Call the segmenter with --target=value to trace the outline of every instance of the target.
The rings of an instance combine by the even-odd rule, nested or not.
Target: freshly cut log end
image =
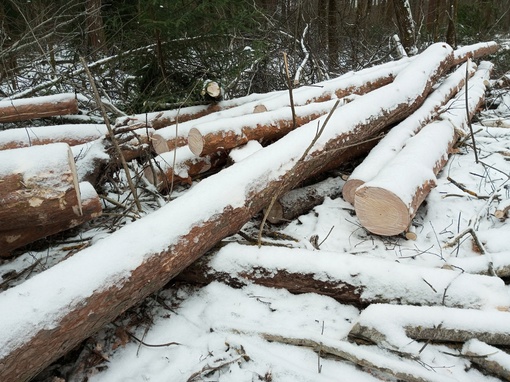
[[[354,205],[355,197],[355,193],[358,187],[362,186],[365,182],[359,179],[348,179],[344,185],[342,191],[342,195],[345,201],[346,201],[352,205]]]
[[[400,198],[392,192],[382,188],[376,187],[362,187],[356,191],[355,196],[356,214],[362,226],[372,233],[385,236],[391,236],[399,234],[405,231],[411,222],[408,208]]]
[[[188,137],[188,145],[193,154],[199,156],[202,154],[204,147],[204,142],[203,137],[199,130],[195,128],[191,128],[189,132]]]

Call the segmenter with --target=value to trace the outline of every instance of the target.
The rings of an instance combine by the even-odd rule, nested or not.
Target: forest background
[[[17,98],[73,91],[92,97],[79,57],[84,57],[101,87],[103,97],[111,102],[110,111],[118,115],[173,108],[204,102],[201,92],[204,81],[213,80],[221,83],[224,99],[287,88],[284,55],[296,86],[316,83],[352,70],[357,70],[396,58],[400,55],[396,35],[410,56],[433,42],[445,41],[454,46],[495,39],[508,33],[510,26],[510,13],[507,0],[388,0],[138,0],[54,0],[7,0],[0,2],[0,98]],[[509,51],[505,50],[492,60],[496,66],[496,76],[510,69]],[[410,3],[410,14],[405,7]]]

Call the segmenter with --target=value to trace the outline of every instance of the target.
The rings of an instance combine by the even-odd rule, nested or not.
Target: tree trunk
[[[68,220],[70,216],[81,216],[81,200],[78,185],[78,180],[72,153],[68,145],[61,143],[23,148],[4,151],[0,151],[0,172],[2,181],[0,191],[0,231],[37,225],[43,225]]]
[[[81,197],[82,214],[78,215],[70,208],[66,209],[63,214],[59,215],[55,220],[43,225],[31,225],[29,221],[25,227],[0,231],[0,257],[8,257],[12,255],[12,251],[26,245],[54,234],[68,230],[100,216],[102,212],[102,207],[100,199],[91,184],[87,182],[83,182],[79,184]]]
[[[416,46],[415,33],[415,24],[412,15],[410,5],[408,0],[393,0],[393,5],[395,10],[395,14],[400,37],[406,53],[410,56],[417,54],[418,51]]]
[[[330,178],[321,182],[304,187],[291,190],[274,203],[266,219],[271,223],[276,224],[290,221],[295,218],[308,212],[318,205],[322,203],[326,197],[335,198],[340,196],[344,182],[338,178]]]
[[[95,57],[100,53],[103,53],[107,51],[106,40],[101,13],[102,0],[86,0],[86,25],[87,47],[90,54]]]
[[[362,226],[371,232],[379,235],[388,236],[400,234],[408,228],[420,205],[431,190],[435,185],[437,175],[447,161],[452,148],[458,137],[457,133],[458,129],[466,128],[468,121],[465,109],[464,92],[448,107],[443,119],[434,122],[426,126],[417,134],[406,142],[405,147],[371,180],[356,189],[354,203],[356,214]],[[469,119],[473,116],[479,106],[484,101],[485,83],[490,76],[492,65],[485,65],[481,64],[469,85]]]
[[[336,0],[328,0],[328,18],[327,22],[328,28],[328,57],[329,71],[334,72],[338,70],[339,48],[339,37],[340,39],[338,28],[337,7]]]
[[[78,113],[78,106],[76,98],[74,94],[71,93],[67,94],[62,94],[54,96],[45,96],[25,99],[0,101],[0,123],[22,121],[32,119],[41,118]]]
[[[433,92],[428,97],[418,110],[390,130],[390,131],[353,172],[345,184],[342,191],[343,198],[351,204],[354,204],[356,189],[368,181],[374,178],[404,147],[409,138],[415,135],[424,126],[436,118],[440,108],[446,104],[463,87],[465,80],[467,63],[458,69],[452,74]],[[475,71],[475,66],[470,66],[469,71],[471,77]]]
[[[346,141],[359,143],[391,123],[412,113],[425,98],[452,58],[452,49],[442,44],[434,44],[418,57],[388,86],[367,94],[337,110],[327,121],[328,127],[317,139],[317,124],[313,122],[295,130],[282,139],[247,158],[202,181],[186,193],[155,212],[122,228],[96,244],[81,251],[65,261],[0,294],[0,311],[9,311],[10,315],[0,315],[0,380],[27,380],[130,307],[164,286],[171,279],[210,249],[220,240],[236,232],[256,213],[266,207],[272,197],[292,188],[314,173],[321,172],[333,159],[338,160],[347,151],[343,147]],[[326,118],[320,118],[320,122],[326,123]]]
[[[509,311],[464,309],[435,306],[426,307],[422,306],[378,304],[373,304],[363,311],[349,333],[349,338],[367,340],[397,350],[401,349],[411,353],[416,353],[424,345],[411,340],[462,343],[474,338],[489,344],[510,346],[510,315]]]
[[[178,276],[179,280],[205,284],[215,281],[224,282],[237,288],[252,283],[272,288],[283,288],[295,294],[308,293],[315,293],[331,297],[342,303],[352,304],[361,308],[374,304],[388,303],[418,305],[443,305],[451,307],[476,308],[494,308],[498,306],[510,306],[510,296],[506,294],[504,282],[500,279],[488,276],[474,275],[451,270],[427,268],[372,258],[367,258],[341,253],[274,246],[270,251],[251,245],[230,244],[223,247],[216,253],[205,257],[194,263]],[[486,295],[491,295],[492,299],[488,301]],[[281,245],[286,243],[272,242]]]
[[[70,124],[66,125],[44,126],[29,128],[19,128],[0,131],[0,150],[4,150],[31,146],[42,145],[61,142],[73,146],[93,141],[100,138],[106,134],[108,130],[104,124]]]

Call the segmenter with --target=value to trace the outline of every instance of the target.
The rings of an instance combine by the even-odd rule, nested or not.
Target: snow
[[[477,143],[489,167],[474,163],[472,150],[463,146],[436,178],[436,185],[414,219],[417,235],[416,242],[398,236],[386,238],[371,235],[361,228],[350,205],[340,198],[328,199],[311,211],[277,230],[294,238],[293,249],[270,246],[257,247],[232,243],[223,246],[210,260],[215,270],[236,273],[247,272],[258,266],[301,273],[313,273],[318,280],[342,278],[367,287],[361,292],[364,298],[372,299],[384,294],[395,300],[408,298],[421,305],[440,304],[446,291],[445,306],[400,307],[396,305],[373,305],[363,311],[321,295],[309,293],[294,295],[285,290],[249,284],[241,288],[233,288],[219,282],[194,288],[178,283],[159,292],[159,296],[171,311],[149,299],[151,325],[135,324],[128,329],[149,344],[180,343],[163,347],[147,347],[131,341],[113,351],[110,347],[100,350],[110,360],[89,377],[88,381],[188,381],[195,373],[205,381],[322,381],[343,380],[369,382],[389,377],[338,358],[320,356],[310,348],[266,340],[269,335],[314,341],[363,358],[377,365],[438,381],[496,381],[471,367],[470,360],[447,355],[453,351],[445,346],[431,343],[419,354],[422,343],[410,340],[402,329],[404,312],[416,324],[447,324],[510,332],[508,314],[495,308],[509,309],[510,289],[500,278],[468,274],[472,272],[487,272],[490,261],[496,273],[506,265],[510,256],[508,224],[492,216],[498,205],[497,199],[479,199],[464,193],[447,180],[447,175],[481,195],[497,194],[508,199],[508,177],[510,166],[503,153],[510,149],[509,129],[475,125]],[[65,252],[62,246],[39,252],[34,250],[9,262],[0,263],[0,277],[7,280],[9,272],[22,270],[39,261],[49,268],[0,293],[0,310],[9,313],[0,316],[0,357],[34,334],[35,327],[55,328],[60,317],[93,292],[113,286],[121,287],[131,272],[150,256],[166,249],[169,243],[187,233],[197,223],[230,207],[244,206],[248,193],[259,191],[262,183],[279,177],[299,159],[315,135],[318,125],[314,122],[301,127],[273,145],[261,149],[255,142],[241,151],[242,159],[215,175],[196,183],[165,206],[112,233],[92,228],[79,236],[94,235],[93,244],[54,266],[57,251]],[[369,97],[372,112],[378,116],[382,107],[396,105],[406,99],[412,85],[422,86],[424,77],[402,71],[397,77],[395,84]],[[347,335],[356,322],[369,323],[387,334],[391,344],[415,354],[414,360],[404,358],[380,346],[360,346],[347,341]],[[320,153],[326,141],[340,135],[359,122],[361,101],[354,100],[338,109],[311,153]],[[100,141],[71,148],[78,158],[78,172],[91,168],[92,160],[104,154]],[[451,248],[444,245],[467,227],[473,227],[491,256],[479,255],[473,248],[469,237]],[[428,71],[433,66],[430,61],[416,57],[409,61]],[[463,316],[462,310],[453,308],[457,302],[471,307],[475,316]],[[0,153],[0,163],[14,164],[13,156]],[[319,235],[320,250],[315,250],[308,240]],[[84,196],[93,192],[89,184],[81,184]],[[436,60],[444,48],[435,46]],[[183,148],[178,158],[189,158]],[[167,163],[173,163],[173,153],[168,153]],[[252,222],[242,229],[254,231]],[[206,365],[218,368],[207,373]],[[33,158],[26,154],[19,163]],[[226,240],[239,241],[236,235]],[[48,159],[55,153],[44,152]],[[45,150],[45,145],[31,150]],[[260,183],[250,183],[256,177]],[[470,341],[469,346],[481,345]]]
[[[236,148],[235,148],[230,151],[229,156],[232,160],[234,162],[238,162],[248,157],[261,149],[262,149],[262,145],[257,141],[249,141],[248,143],[240,147]]]

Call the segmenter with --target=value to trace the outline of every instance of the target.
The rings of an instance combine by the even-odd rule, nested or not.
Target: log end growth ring
[[[405,231],[410,223],[411,217],[407,205],[396,195],[392,192],[378,187],[362,187],[355,192],[355,208],[356,214],[362,226],[372,233],[385,236],[390,236],[399,234]]]
[[[188,145],[192,153],[198,156],[202,154],[204,146],[204,142],[202,134],[200,132],[197,128],[193,128],[189,130],[188,139]]]

